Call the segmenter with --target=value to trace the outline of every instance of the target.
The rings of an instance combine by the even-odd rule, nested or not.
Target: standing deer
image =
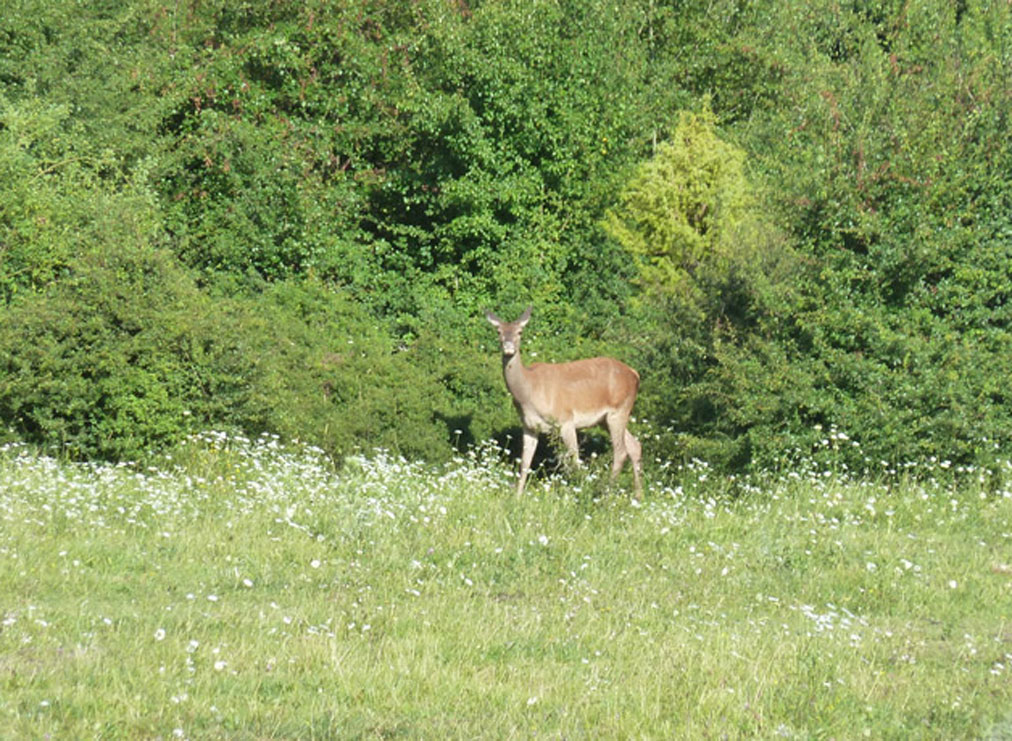
[[[613,358],[597,357],[559,364],[537,363],[525,368],[520,357],[521,333],[532,314],[529,306],[515,322],[504,322],[489,310],[485,318],[498,329],[502,353],[503,375],[523,425],[523,446],[517,495],[523,491],[538,441],[538,434],[557,426],[573,462],[580,464],[576,430],[602,424],[607,425],[613,446],[612,481],[617,477],[627,457],[632,459],[636,498],[641,499],[641,444],[626,428],[638,392],[639,376],[635,370]]]

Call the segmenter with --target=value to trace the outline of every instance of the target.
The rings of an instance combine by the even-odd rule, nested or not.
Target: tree
[[[717,134],[715,116],[706,103],[700,113],[682,112],[670,140],[660,143],[654,156],[640,166],[619,197],[617,206],[607,212],[604,228],[637,260],[642,282],[648,291],[666,295],[691,295],[703,273],[728,269],[737,256],[750,246],[740,241],[746,224],[757,220],[755,209],[756,199],[746,176],[744,151],[722,140]]]

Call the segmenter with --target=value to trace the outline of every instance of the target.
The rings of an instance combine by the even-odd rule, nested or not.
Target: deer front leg
[[[520,472],[520,476],[517,488],[517,495],[522,494],[538,442],[538,435],[536,431],[532,429],[524,428],[523,433],[523,443]]]

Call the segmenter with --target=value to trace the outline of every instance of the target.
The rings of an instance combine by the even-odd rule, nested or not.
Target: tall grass
[[[870,483],[811,470],[749,482],[716,477],[701,463],[677,471],[678,486],[654,483],[638,508],[621,492],[602,495],[593,475],[573,483],[543,478],[517,499],[499,451],[486,447],[437,470],[378,453],[334,469],[318,451],[207,434],[152,468],[70,465],[13,447],[0,452],[0,733],[3,738],[598,738],[1010,738],[1012,730],[1012,494],[990,478],[965,471],[960,484],[906,480]]]

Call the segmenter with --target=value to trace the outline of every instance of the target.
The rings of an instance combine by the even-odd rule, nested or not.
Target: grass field
[[[569,481],[543,477],[518,499],[498,450],[485,449],[435,470],[378,453],[335,470],[316,451],[208,434],[152,468],[70,465],[8,446],[0,455],[0,738],[839,738],[1012,738],[1012,494],[988,472],[961,472],[958,484],[932,483],[930,465],[921,469],[921,484],[897,477],[872,484],[808,469],[793,475],[746,482],[716,477],[701,463],[671,473],[671,485],[652,484],[638,508],[621,492],[603,494],[593,473]]]

